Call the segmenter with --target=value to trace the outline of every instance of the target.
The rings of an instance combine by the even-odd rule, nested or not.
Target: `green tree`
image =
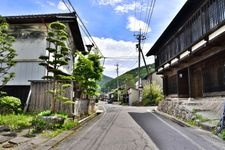
[[[103,68],[100,63],[100,56],[97,54],[89,54],[85,56],[83,54],[79,53],[78,54],[78,59],[73,72],[73,75],[76,81],[79,83],[82,94],[81,93],[81,98],[84,98],[85,95],[92,96],[96,95],[97,94],[98,84],[97,82],[101,80],[102,76]]]
[[[59,68],[65,65],[68,65],[70,51],[71,50],[67,47],[66,42],[68,38],[68,34],[66,31],[66,26],[62,23],[58,22],[54,22],[49,25],[49,30],[47,39],[46,39],[49,45],[46,49],[48,53],[48,55],[43,55],[38,58],[42,60],[43,61],[39,64],[46,67],[48,72],[47,76],[44,76],[43,79],[51,80],[53,84],[52,88],[53,89],[48,92],[52,94],[51,109],[52,112],[56,112],[55,111],[56,100],[61,100],[66,101],[69,99],[67,99],[58,93],[60,93],[65,89],[62,86],[63,90],[61,90],[61,84],[57,81],[62,80],[66,80],[71,78],[69,78],[65,79],[65,73],[63,73]],[[69,86],[65,86],[65,88],[67,87]]]
[[[15,66],[16,62],[15,61],[16,52],[12,47],[12,45],[15,40],[15,38],[14,37],[7,34],[8,26],[7,22],[6,21],[3,17],[0,16],[0,72],[1,84],[0,88],[1,88],[5,85],[12,79],[15,77],[15,73],[9,71],[11,67]]]

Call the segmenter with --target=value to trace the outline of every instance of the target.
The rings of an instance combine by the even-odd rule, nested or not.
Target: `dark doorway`
[[[188,70],[187,68],[179,71],[178,70],[178,75],[177,73],[178,77],[177,77],[178,79],[178,96],[181,97],[189,97],[189,89],[188,74]]]
[[[192,95],[190,96],[195,97],[202,97],[203,95],[202,88],[203,90],[202,81],[202,73],[201,69],[193,69],[191,72],[192,77],[191,86],[192,92],[191,90]]]

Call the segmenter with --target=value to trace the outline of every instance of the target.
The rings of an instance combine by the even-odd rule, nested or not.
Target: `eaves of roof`
[[[76,47],[76,49],[82,52],[85,51],[85,50],[81,34],[77,20],[76,13],[74,12],[72,13],[65,13],[47,14],[42,14],[30,15],[12,16],[4,16],[4,18],[6,18],[7,23],[12,24],[20,24],[39,23],[50,23],[55,21],[59,21],[63,23],[68,23],[74,40],[74,43]]]
[[[175,17],[168,26],[155,43],[152,47],[147,53],[146,56],[148,56],[155,55],[158,50],[179,30],[183,25],[193,14],[203,3],[203,2],[207,0],[187,0],[187,1]]]

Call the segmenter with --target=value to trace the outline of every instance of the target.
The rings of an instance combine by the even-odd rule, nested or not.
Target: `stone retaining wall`
[[[178,118],[182,118],[184,120],[189,120],[194,118],[194,113],[191,111],[185,108],[185,107],[182,101],[166,99],[166,100],[160,102],[159,107],[158,105],[158,110],[163,112],[169,114]]]

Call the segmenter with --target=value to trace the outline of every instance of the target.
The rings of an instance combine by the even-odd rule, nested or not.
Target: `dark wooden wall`
[[[29,84],[28,86],[14,86],[6,85],[8,86],[5,86],[0,90],[8,93],[7,94],[10,96],[13,96],[18,98],[20,99],[22,104],[22,108],[24,107],[27,99],[30,88]]]

